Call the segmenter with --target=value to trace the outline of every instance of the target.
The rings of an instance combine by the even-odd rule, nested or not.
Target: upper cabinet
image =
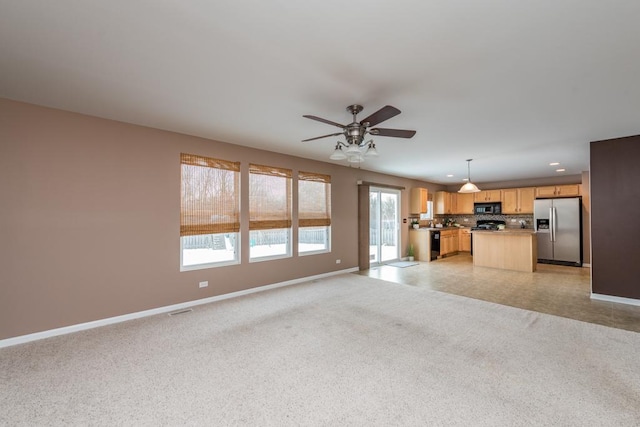
[[[474,206],[474,193],[451,193],[443,191],[437,191],[435,199],[435,214],[459,214],[472,215]]]
[[[474,193],[453,193],[456,202],[452,203],[454,212],[452,213],[470,215],[474,214]]]
[[[533,208],[535,196],[535,187],[530,187],[526,188],[522,188],[502,189],[502,212],[505,214],[529,214],[533,213]]]
[[[428,209],[428,190],[425,188],[411,188],[410,193],[410,214],[416,214],[427,213]]]
[[[452,193],[444,191],[438,191],[435,193],[434,204],[434,208],[435,214],[452,214],[453,212],[452,197]]]
[[[573,184],[571,185],[562,185],[541,187],[537,187],[535,197],[548,198],[557,197],[561,197],[580,196],[580,184]]]
[[[502,214],[533,214],[535,198],[568,197],[580,195],[580,184],[539,187],[529,187],[479,191],[478,193],[451,193],[444,191],[435,192],[434,203],[434,213],[441,215],[457,214],[462,215],[474,215],[474,203],[502,202]],[[412,210],[413,208],[414,193],[412,188]]]
[[[487,191],[482,191],[474,193],[474,200],[476,203],[489,202],[501,202],[501,190],[485,190]]]

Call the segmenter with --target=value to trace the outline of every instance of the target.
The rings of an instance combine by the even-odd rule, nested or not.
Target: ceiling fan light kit
[[[379,154],[377,150],[375,145],[371,139],[368,144],[367,149],[365,153],[365,157],[379,157]]]
[[[351,113],[353,117],[353,122],[347,125],[343,125],[326,119],[310,115],[304,115],[303,117],[318,121],[341,128],[342,132],[320,136],[303,140],[305,142],[333,136],[344,135],[347,142],[338,141],[335,149],[329,158],[332,160],[344,160],[345,158],[351,163],[359,163],[363,161],[365,157],[371,158],[380,156],[372,139],[364,143],[364,138],[367,134],[381,136],[404,138],[411,138],[415,135],[416,131],[410,130],[390,129],[384,128],[370,128],[401,113],[401,111],[394,107],[387,105],[359,122],[355,118],[364,108],[360,105],[355,104],[347,107],[347,111]],[[343,145],[347,150],[342,150]]]
[[[461,193],[474,193],[482,191],[476,186],[476,185],[471,182],[470,175],[470,162],[474,159],[467,159],[468,165],[468,175],[467,182],[462,186],[458,192]]]
[[[341,143],[338,143],[336,146],[334,151],[329,158],[332,160],[343,160],[347,158],[347,156],[342,150]]]

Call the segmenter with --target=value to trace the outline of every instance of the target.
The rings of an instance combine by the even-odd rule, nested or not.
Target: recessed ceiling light
[[[551,166],[556,166],[560,164],[559,162],[552,162],[548,164]]]
[[[449,177],[453,177],[455,175],[451,174],[448,174],[445,176]]]
[[[556,169],[556,172],[565,172],[565,169],[563,168],[559,168],[561,169]]]

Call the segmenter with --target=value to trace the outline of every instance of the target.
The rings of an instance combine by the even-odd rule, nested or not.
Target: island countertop
[[[472,233],[491,233],[512,234],[536,234],[537,232],[533,229],[520,229],[512,228],[514,229],[494,230],[471,230]]]

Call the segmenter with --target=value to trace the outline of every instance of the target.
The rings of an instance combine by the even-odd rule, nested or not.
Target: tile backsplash
[[[434,224],[440,223],[444,223],[447,219],[451,218],[454,222],[466,227],[474,227],[477,220],[504,220],[507,228],[521,228],[520,220],[525,220],[525,228],[533,229],[533,214],[517,215],[503,215],[435,215],[433,221]],[[421,220],[420,225],[424,226],[428,225],[430,221],[425,220]]]

